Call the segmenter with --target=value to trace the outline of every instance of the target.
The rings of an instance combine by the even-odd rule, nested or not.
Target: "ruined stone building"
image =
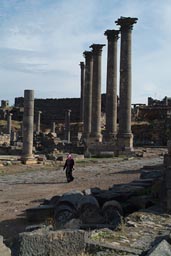
[[[168,118],[171,118],[171,98],[165,97],[161,101],[150,97],[148,97],[148,105],[142,104],[134,104],[134,108],[133,115],[134,120],[149,121],[155,120],[156,119],[160,120],[164,120]]]
[[[148,105],[139,103],[136,104],[132,104],[132,128],[134,136],[134,145],[167,145],[167,140],[170,136],[171,116],[171,98],[165,97],[162,101],[148,97]],[[81,123],[79,122],[80,118],[80,98],[71,98],[69,99],[35,99],[35,111],[42,111],[41,118],[41,126],[50,128],[52,123],[55,122],[58,126],[59,137],[64,138],[64,132],[63,127],[57,124],[64,123],[65,119],[65,109],[71,109],[71,123],[74,123],[71,127],[71,133],[72,137],[77,137],[76,133],[82,133],[82,127]],[[22,97],[15,98],[15,103],[13,107],[1,103],[0,112],[0,120],[6,120],[10,111],[13,114],[12,119],[21,122],[23,118],[24,107],[23,106],[24,98]],[[106,94],[102,94],[101,99],[102,123],[101,121],[102,134],[105,129],[105,123],[106,117],[105,113],[106,105]],[[117,104],[119,107],[119,97],[117,97]],[[77,123],[80,123],[78,127]],[[118,118],[117,123],[118,125]]]
[[[166,146],[167,144],[167,140],[171,138],[171,98],[166,97],[160,101],[161,100],[154,99],[150,97],[148,99],[148,105],[142,104],[134,104],[132,110],[132,119],[135,123],[131,125],[134,132],[134,141],[136,145],[145,145]]]

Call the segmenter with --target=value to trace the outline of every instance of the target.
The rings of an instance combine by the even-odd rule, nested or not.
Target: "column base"
[[[91,135],[87,138],[87,142],[88,146],[90,144],[95,144],[101,142],[102,142],[102,134],[97,134],[93,135],[95,134],[89,134]]]
[[[22,156],[21,158],[21,162],[24,164],[30,165],[33,164],[37,164],[38,163],[37,159],[32,156],[33,157],[28,157]]]
[[[105,131],[103,137],[103,142],[115,143],[117,139],[117,133],[109,133]]]
[[[133,134],[131,133],[127,134],[129,133],[125,133],[123,134],[118,134],[117,138],[118,140],[118,148],[123,151],[133,151]]]
[[[113,143],[105,143],[97,142],[95,143],[89,144],[86,149],[84,153],[84,156],[87,157],[114,157],[115,155],[116,150],[117,152],[117,145]]]

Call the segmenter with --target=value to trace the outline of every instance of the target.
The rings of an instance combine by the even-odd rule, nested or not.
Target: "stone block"
[[[62,256],[66,255],[75,256],[80,255],[84,252],[85,248],[85,232],[82,230],[68,230],[50,231],[46,229],[40,229],[35,231],[26,233],[26,232],[20,234],[19,239],[19,256],[39,256],[37,255],[48,256],[52,255],[55,256]]]
[[[161,177],[162,175],[162,171],[160,170],[153,170],[147,169],[149,170],[143,169],[141,170],[140,179],[156,179]]]
[[[166,240],[162,240],[159,244],[155,245],[147,254],[147,256],[167,256],[171,255],[171,246]]]
[[[11,250],[7,247],[6,246],[3,242],[3,238],[4,237],[0,236],[0,256],[11,256]]]
[[[164,157],[164,166],[167,167],[171,167],[171,156],[167,154],[165,154]]]
[[[126,135],[126,134],[122,136],[118,136],[118,143],[119,149],[122,151],[126,151],[124,150],[129,151],[133,151],[133,134],[130,134]]]
[[[146,179],[138,179],[133,181],[132,183],[139,183],[139,182],[143,184],[147,184],[152,185],[154,183],[154,179],[150,178]]]
[[[171,156],[171,140],[168,140],[167,143],[168,151],[168,155]]]
[[[167,209],[170,213],[171,209],[171,189],[168,189],[166,193],[167,201]]]
[[[171,169],[168,169],[168,167],[165,171],[165,180],[166,188],[167,188],[171,189]]]
[[[37,164],[38,162],[38,160],[34,158],[30,159],[27,159],[21,158],[21,162],[24,164],[28,165]]]
[[[87,239],[87,243],[86,252],[90,253],[90,255],[101,255],[105,256],[114,255],[112,256],[119,255],[136,256],[137,256],[142,254],[142,250],[138,248],[131,248],[130,246],[126,246],[114,245],[114,242],[113,244],[96,241],[98,242],[96,242],[89,239]]]
[[[141,209],[145,209],[153,205],[154,204],[152,200],[151,196],[143,195],[141,196],[134,196],[129,199],[128,202],[129,203],[132,205],[132,209],[133,207],[136,208],[137,210]]]

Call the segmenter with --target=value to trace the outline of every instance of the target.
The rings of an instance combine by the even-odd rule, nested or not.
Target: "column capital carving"
[[[83,68],[84,70],[85,65],[84,62],[80,62],[80,64],[79,64],[82,70]]]
[[[71,109],[67,109],[66,108],[65,113],[71,113],[73,111]]]
[[[92,52],[93,51],[85,51],[84,50],[83,55],[85,58],[85,59],[90,60],[91,60],[93,55]]]
[[[107,36],[107,39],[111,41],[117,40],[119,37],[119,32],[121,31],[117,30],[106,30],[104,33],[105,36]]]
[[[102,48],[106,45],[104,44],[93,44],[89,47],[93,49],[92,50],[93,55],[101,55],[102,51]]]
[[[116,24],[121,26],[120,30],[123,31],[128,31],[133,29],[133,24],[137,23],[138,18],[124,17],[121,16],[117,21],[115,21]]]

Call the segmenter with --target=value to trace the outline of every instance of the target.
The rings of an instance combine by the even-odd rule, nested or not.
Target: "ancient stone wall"
[[[53,122],[64,122],[65,116],[65,110],[70,109],[71,111],[71,122],[79,122],[80,118],[80,98],[64,98],[62,99],[35,99],[35,114],[37,110],[38,111],[42,111],[41,119],[41,123],[49,125]],[[14,120],[21,120],[23,108],[23,97],[17,97],[19,98],[15,98],[15,106],[12,111]],[[104,112],[105,108],[105,94],[102,94],[102,112]]]

